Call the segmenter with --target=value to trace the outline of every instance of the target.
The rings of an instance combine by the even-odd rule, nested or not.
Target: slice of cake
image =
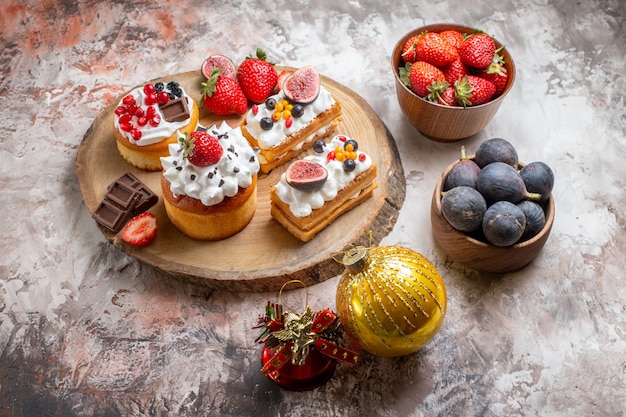
[[[119,153],[130,164],[138,168],[149,171],[161,171],[161,163],[160,158],[168,155],[168,145],[177,142],[177,132],[190,133],[197,128],[199,117],[199,110],[196,103],[175,80],[167,82],[148,83],[129,92],[120,101],[115,110],[114,119],[114,134]]]
[[[262,172],[267,173],[276,167],[292,159],[303,151],[309,149],[316,140],[327,138],[332,134],[339,123],[342,110],[340,103],[336,101],[328,90],[321,85],[319,74],[311,67],[306,67],[298,70],[285,79],[278,94],[270,96],[265,102],[258,105],[254,105],[249,109],[241,123],[241,129],[244,135],[251,145],[260,149],[259,158]]]
[[[196,131],[187,137],[181,137],[179,144],[169,145],[170,156],[162,158],[163,173],[161,179],[164,204],[168,218],[182,233],[191,238],[199,240],[220,240],[232,236],[245,228],[252,219],[256,209],[258,163],[257,150],[252,148],[242,135],[239,127],[233,129],[224,122],[219,126],[212,126],[204,132]]]
[[[356,206],[372,195],[376,186],[377,167],[369,155],[358,149],[358,142],[343,135],[337,135],[328,143],[318,139],[314,144],[315,153],[293,162],[281,176],[280,181],[270,189],[271,216],[296,237],[304,242],[308,241],[342,214]]]

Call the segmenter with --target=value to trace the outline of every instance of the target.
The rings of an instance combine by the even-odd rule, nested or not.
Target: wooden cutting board
[[[126,244],[118,234],[113,234],[101,226],[102,233],[114,246],[144,262],[161,270],[174,277],[209,287],[237,291],[276,291],[288,280],[297,279],[310,286],[341,274],[345,268],[334,259],[341,259],[341,253],[353,245],[376,245],[393,228],[405,197],[406,186],[400,158],[393,138],[371,107],[353,91],[322,75],[322,83],[342,105],[343,115],[337,132],[358,140],[360,149],[369,154],[378,166],[377,188],[373,197],[343,215],[307,243],[301,243],[270,217],[269,188],[276,182],[286,165],[259,177],[257,210],[250,224],[241,232],[230,238],[215,242],[196,241],[183,235],[170,223],[164,208],[159,180],[161,173],[141,171],[129,165],[118,154],[113,133],[113,114],[117,101],[105,109],[95,120],[83,139],[77,155],[77,173],[86,207],[92,214],[104,197],[108,185],[126,172],[132,172],[159,196],[159,203],[149,210],[157,217],[158,227],[157,239],[148,246],[141,248]],[[176,80],[183,86],[189,95],[200,103],[202,76],[199,70],[169,76],[151,82]],[[207,127],[221,122],[224,118],[210,113],[200,105],[200,123]],[[232,116],[225,119],[232,126],[236,126],[243,116]]]

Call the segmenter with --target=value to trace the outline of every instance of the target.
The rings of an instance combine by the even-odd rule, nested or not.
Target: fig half
[[[310,66],[306,66],[295,71],[285,79],[282,85],[282,88],[287,99],[294,103],[301,104],[307,104],[312,102],[318,97],[320,89],[321,83],[320,77],[316,70]]]
[[[286,180],[289,185],[298,190],[306,192],[310,192],[318,190],[323,186],[327,179],[328,173],[325,167],[314,161],[302,160],[297,160],[290,164],[286,171]]]

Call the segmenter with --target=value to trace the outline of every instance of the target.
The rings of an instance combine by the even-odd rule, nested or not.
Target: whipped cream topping
[[[170,122],[166,121],[157,103],[152,106],[161,119],[157,127],[153,127],[148,123],[144,126],[138,127],[142,133],[141,139],[137,140],[134,139],[130,132],[127,132],[120,129],[119,119],[119,115],[114,115],[114,127],[126,138],[133,144],[140,146],[145,146],[158,143],[169,137],[177,131],[187,125],[194,113],[193,99],[187,95],[184,89],[180,87],[183,93],[182,97],[186,98],[190,113],[190,117],[182,121],[174,122]],[[145,104],[145,99],[146,95],[143,90],[143,85],[133,90],[124,96],[132,95],[135,99],[137,106],[142,108],[146,112],[149,106]],[[121,99],[118,105],[124,105]]]
[[[338,138],[342,137],[350,139],[344,135],[337,135],[330,142],[326,143],[323,152],[309,155],[302,159],[316,162],[325,167],[328,173],[328,177],[325,183],[319,190],[308,192],[302,191],[290,186],[287,182],[285,173],[282,174],[279,182],[274,186],[277,197],[286,204],[288,205],[292,213],[297,217],[305,217],[311,214],[312,210],[320,208],[327,202],[335,199],[339,191],[343,189],[361,173],[367,171],[372,165],[372,160],[369,155],[361,151],[357,151],[356,167],[353,171],[346,171],[342,162],[338,160],[328,160],[328,153],[332,151],[338,146],[343,150],[344,142]],[[358,196],[358,193],[352,197]]]
[[[262,129],[260,122],[263,117],[271,117],[274,110],[269,108],[263,103],[258,105],[258,111],[256,115],[250,108],[246,114],[246,128],[257,141],[261,149],[269,149],[277,145],[281,142],[288,136],[302,129],[314,120],[317,116],[331,107],[335,101],[330,92],[320,85],[319,95],[314,102],[304,105],[304,113],[301,117],[293,118],[293,122],[291,126],[287,128],[284,120],[274,123],[272,129],[268,130]],[[282,91],[272,97],[278,102],[286,98]]]
[[[201,167],[193,165],[184,157],[181,143],[169,145],[170,156],[160,158],[164,170],[163,174],[170,183],[171,192],[176,196],[185,195],[200,200],[204,205],[209,206],[218,204],[226,198],[235,196],[239,192],[239,187],[244,188],[251,186],[254,176],[258,173],[260,168],[257,155],[258,149],[252,148],[243,136],[239,127],[233,129],[224,120],[218,128],[215,124],[206,130],[207,132],[218,139],[224,151],[223,155],[217,163],[212,165]],[[184,135],[178,134],[179,138]]]

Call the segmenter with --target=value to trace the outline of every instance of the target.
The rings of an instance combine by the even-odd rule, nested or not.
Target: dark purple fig
[[[314,161],[302,160],[297,160],[290,164],[285,173],[287,183],[294,188],[301,191],[308,192],[314,191],[319,189],[323,186],[327,179],[328,173],[325,167]]]
[[[494,162],[482,168],[477,181],[477,189],[484,197],[488,204],[491,204],[498,201],[508,201],[515,204],[524,199],[540,201],[541,195],[534,193],[529,193],[518,171],[511,166],[503,162]]]
[[[524,214],[526,219],[526,226],[521,238],[520,241],[525,241],[530,239],[542,231],[545,226],[546,222],[544,210],[538,203],[528,200],[523,200],[517,204]]]
[[[476,189],[476,184],[480,170],[480,167],[472,160],[467,158],[464,145],[461,148],[461,158],[449,171],[444,180],[443,191],[447,191],[458,186],[468,186]]]
[[[287,77],[283,83],[283,90],[287,99],[294,103],[303,104],[307,104],[312,102],[318,97],[320,89],[321,83],[320,77],[316,70],[311,66],[307,66],[297,70]]]
[[[492,244],[498,246],[509,246],[517,242],[521,237],[525,229],[526,223],[526,219],[524,214],[520,208],[516,205],[507,201],[499,201],[490,206],[486,211],[483,217],[482,228],[486,239]]]
[[[519,172],[525,184],[528,191],[540,194],[542,196],[541,201],[547,201],[551,194],[554,183],[554,176],[553,172],[549,166],[543,162],[538,161],[532,162],[524,166]]]
[[[482,168],[493,162],[502,162],[512,166],[512,167],[517,168],[519,161],[517,152],[513,145],[505,139],[499,138],[492,138],[481,143],[478,147],[475,154],[475,161],[478,166]]]
[[[486,202],[482,195],[475,189],[467,186],[458,186],[443,193],[441,203],[443,216],[449,222],[451,226],[460,231],[465,232],[471,232],[480,228],[483,216],[487,208]]]

